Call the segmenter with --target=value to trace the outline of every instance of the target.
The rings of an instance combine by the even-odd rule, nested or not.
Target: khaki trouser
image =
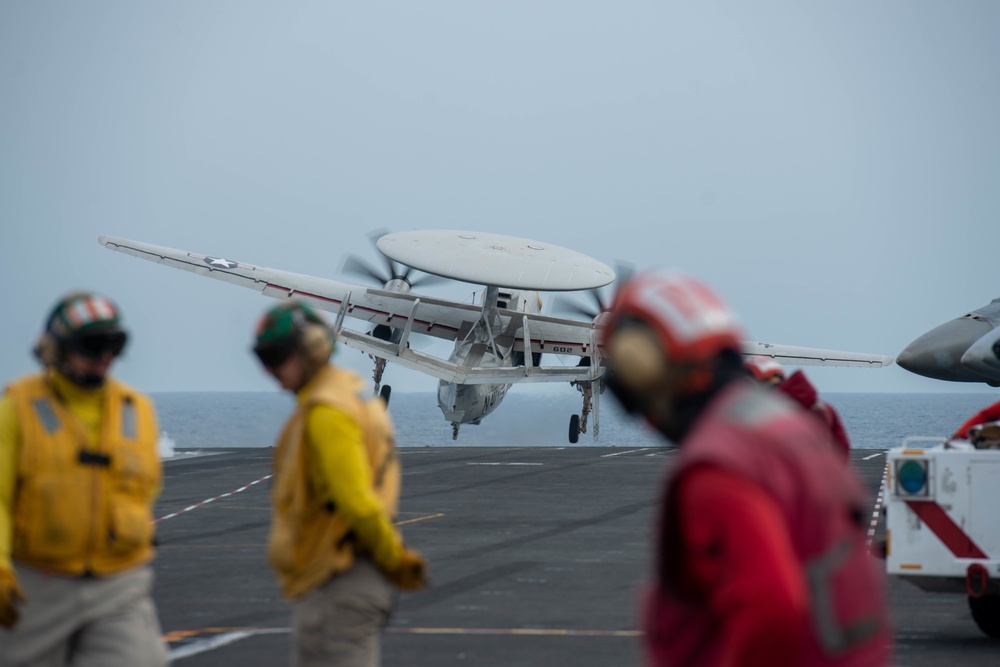
[[[20,607],[21,618],[11,631],[0,630],[0,667],[164,667],[170,659],[160,638],[161,631],[151,596],[153,573],[147,565],[105,578],[82,578],[51,575],[15,562],[15,570],[27,598]]]
[[[392,605],[393,591],[385,576],[368,560],[359,559],[351,569],[336,575],[320,586],[308,592],[296,602],[293,616],[292,667],[314,667],[334,665],[341,667],[378,667],[380,659],[380,634],[387,622]]]

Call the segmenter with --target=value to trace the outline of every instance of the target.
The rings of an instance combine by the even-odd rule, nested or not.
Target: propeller
[[[386,264],[382,271],[354,254],[346,257],[341,266],[341,272],[368,278],[383,286],[394,280],[401,280],[412,288],[422,285],[440,284],[447,281],[447,279],[433,274],[425,274],[415,278],[411,278],[414,268],[396,262],[377,249],[377,240],[389,232],[389,229],[381,228],[368,234],[368,238]]]
[[[595,288],[587,291],[592,302],[589,306],[580,304],[574,300],[558,297],[553,300],[553,311],[559,310],[567,314],[580,316],[592,321],[610,308],[614,295],[613,291],[611,299],[606,300],[602,295],[601,288]],[[615,263],[616,278],[613,284],[616,293],[619,285],[623,284],[629,280],[635,271],[635,265],[618,259]]]

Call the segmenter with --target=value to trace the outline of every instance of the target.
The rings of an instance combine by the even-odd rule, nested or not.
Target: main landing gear
[[[453,440],[457,440],[459,429],[460,424],[457,422],[453,422],[452,425],[452,438]]]
[[[569,443],[574,444],[578,443],[580,433],[587,433],[587,425],[588,417],[591,411],[592,399],[593,395],[592,382],[573,382],[583,397],[583,407],[580,415],[575,414],[570,416],[569,429]]]
[[[374,393],[379,394],[382,377],[387,362],[385,358],[374,357],[374,370],[373,374],[374,386]]]
[[[378,392],[380,396],[383,400],[387,407],[388,406],[391,394],[391,385],[386,385],[380,388],[382,389]]]

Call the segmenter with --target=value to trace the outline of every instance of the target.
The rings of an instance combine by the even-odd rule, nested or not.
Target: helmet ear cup
[[[668,375],[668,362],[652,331],[638,327],[626,327],[613,333],[609,343],[609,349],[617,382],[624,388],[635,393],[642,393],[662,387]]]
[[[35,357],[40,361],[43,366],[48,367],[54,366],[59,362],[60,352],[60,346],[55,336],[47,332],[41,334],[33,350]]]
[[[300,348],[304,357],[309,364],[318,367],[327,362],[332,354],[334,343],[333,333],[326,325],[310,322],[302,327],[300,342]]]

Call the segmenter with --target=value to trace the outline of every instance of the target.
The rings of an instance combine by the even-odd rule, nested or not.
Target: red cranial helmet
[[[682,273],[672,271],[652,270],[636,274],[617,292],[605,330],[605,338],[625,323],[638,321],[646,325],[656,333],[663,351],[673,363],[697,363],[709,360],[723,349],[738,349],[742,333],[738,319],[713,291],[701,282]]]
[[[651,424],[676,442],[684,430],[683,418],[677,407],[679,401],[710,389],[723,372],[730,373],[739,369],[741,329],[736,315],[703,283],[682,273],[656,270],[634,274],[618,291],[604,326],[600,329],[601,341],[611,372],[608,386],[628,411],[642,413]]]

